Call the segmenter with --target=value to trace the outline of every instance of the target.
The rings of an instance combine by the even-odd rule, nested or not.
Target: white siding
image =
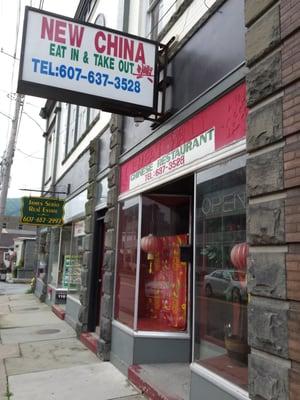
[[[67,171],[80,155],[89,145],[91,140],[92,140],[99,134],[108,123],[110,119],[110,113],[100,111],[100,118],[99,120],[86,136],[73,151],[69,157],[64,162],[65,154],[66,132],[65,133],[64,122],[61,127],[61,131],[59,137],[59,143],[56,181]],[[105,16],[106,27],[114,29],[121,29],[120,22],[123,15],[123,0],[102,0],[98,0],[94,8],[90,17],[90,22],[94,23],[97,16],[101,13]]]

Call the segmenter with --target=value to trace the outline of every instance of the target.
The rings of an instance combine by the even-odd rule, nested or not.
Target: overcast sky
[[[38,8],[41,0],[0,0],[0,115],[0,160],[6,148],[11,126],[11,121],[8,117],[12,118],[14,113],[15,102],[10,99],[16,91],[19,65],[19,61],[13,58],[17,36],[19,41],[16,57],[20,58],[20,43],[22,35],[24,9],[26,5],[31,5]],[[43,164],[42,162],[44,147],[44,139],[42,135],[45,129],[45,121],[39,117],[40,108],[45,104],[45,99],[42,99],[26,96],[24,110],[22,117],[16,146],[16,150],[13,164],[11,172],[11,179],[8,197],[20,197],[31,194],[28,192],[20,191],[21,188],[36,189],[41,189],[42,169]],[[43,9],[64,15],[73,17],[80,0],[44,0]],[[20,10],[20,20],[18,17]]]

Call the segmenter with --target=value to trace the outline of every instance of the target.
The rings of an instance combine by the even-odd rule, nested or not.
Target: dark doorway
[[[102,270],[104,251],[104,237],[105,227],[104,218],[106,210],[102,210],[96,214],[95,228],[94,233],[92,267],[90,278],[91,279],[90,284],[89,308],[88,329],[91,332],[95,332],[99,333],[100,315],[100,310],[102,293],[102,289],[103,269]]]

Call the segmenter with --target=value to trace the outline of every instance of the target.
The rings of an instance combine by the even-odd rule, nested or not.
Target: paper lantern
[[[246,242],[238,244],[237,244],[233,246],[230,256],[232,264],[238,269],[242,270],[246,269],[247,263],[247,259],[249,248],[248,244]]]
[[[149,262],[149,271],[150,275],[152,273],[152,269],[154,257],[154,253],[158,251],[159,249],[159,239],[151,234],[149,234],[149,235],[142,238],[141,239],[141,249],[145,252],[147,253],[147,259]]]

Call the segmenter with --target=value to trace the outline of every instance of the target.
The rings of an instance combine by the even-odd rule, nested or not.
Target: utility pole
[[[0,199],[0,221],[5,214],[5,210],[8,190],[10,177],[11,168],[13,161],[14,154],[18,129],[20,118],[20,112],[23,106],[24,102],[24,96],[20,94],[16,94],[16,100],[14,114],[12,121],[10,134],[9,141],[6,151],[5,156],[2,161],[2,175]]]

